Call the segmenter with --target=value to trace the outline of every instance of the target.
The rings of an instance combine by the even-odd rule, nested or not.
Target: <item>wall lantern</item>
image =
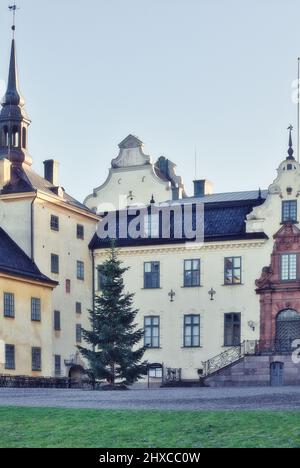
[[[208,293],[210,296],[210,300],[213,301],[214,299],[215,294],[216,296],[216,292],[212,287]]]

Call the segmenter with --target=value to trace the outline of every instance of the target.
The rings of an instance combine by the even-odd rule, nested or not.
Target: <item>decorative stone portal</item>
[[[256,281],[257,290],[256,291],[260,296],[260,346],[265,349],[271,348],[278,352],[292,352],[292,344],[295,339],[300,338],[300,281],[298,273],[300,270],[299,258],[300,260],[300,231],[296,225],[291,223],[286,223],[282,227],[274,236],[274,246],[271,258],[271,265],[264,268],[260,279]],[[292,255],[293,265],[295,272],[291,277],[286,280],[282,278],[283,261],[287,258],[288,255]]]

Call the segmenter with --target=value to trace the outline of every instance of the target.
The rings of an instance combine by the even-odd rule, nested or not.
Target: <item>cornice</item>
[[[70,211],[75,212],[83,216],[87,217],[96,221],[100,221],[100,217],[93,213],[67,203],[66,200],[60,198],[55,196],[48,195],[41,191],[34,191],[32,192],[16,193],[0,195],[0,200],[5,201],[12,202],[18,200],[27,200],[25,199],[31,200],[35,198],[46,201],[57,206],[59,206],[64,209]]]
[[[197,245],[187,244],[174,246],[168,246],[164,245],[160,246],[134,247],[117,247],[117,251],[118,249],[122,255],[127,255],[132,256],[149,254],[149,252],[157,253],[161,254],[172,253],[182,253],[194,251],[200,251],[204,252],[211,251],[218,251],[226,249],[253,249],[262,247],[266,244],[266,240],[256,240],[251,242],[247,241],[248,242],[239,241],[241,242],[224,242],[220,243],[198,244]],[[95,249],[95,255],[101,257],[106,256],[111,249]]]
[[[98,222],[99,220],[100,222],[100,217],[95,214],[91,212],[90,213],[80,208],[73,205],[69,204],[64,200],[59,198],[60,197],[53,197],[42,192],[38,191],[37,194],[37,198],[41,200],[43,200],[51,204],[53,204],[62,208],[68,211],[71,211],[94,220]]]
[[[49,289],[53,290],[58,284],[59,283],[55,284],[48,282],[43,282],[38,280],[30,279],[27,277],[21,275],[23,274],[16,275],[12,275],[8,273],[0,272],[0,278],[4,278],[5,279],[23,283],[31,284],[35,286],[40,286]]]

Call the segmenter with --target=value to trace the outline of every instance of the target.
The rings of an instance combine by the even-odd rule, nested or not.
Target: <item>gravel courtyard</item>
[[[32,389],[18,389],[0,388],[0,406],[54,407],[71,408],[118,409],[196,410],[281,410],[300,411],[300,387],[282,387],[278,388],[265,387],[261,388],[186,388],[119,391],[95,392],[76,390]]]

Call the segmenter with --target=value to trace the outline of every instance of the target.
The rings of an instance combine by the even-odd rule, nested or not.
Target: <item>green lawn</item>
[[[300,413],[251,412],[212,412],[128,411],[55,409],[25,408],[8,408],[0,407],[0,447],[60,447],[131,448],[135,447],[148,448],[176,448],[229,447],[300,447]]]

